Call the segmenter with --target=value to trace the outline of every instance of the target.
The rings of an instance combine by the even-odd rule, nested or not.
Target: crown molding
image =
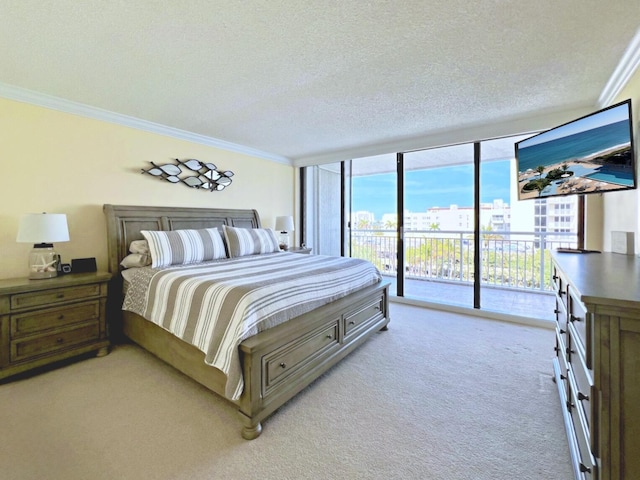
[[[603,90],[598,100],[598,104],[601,109],[614,103],[614,99],[623,89],[640,65],[640,28],[638,30],[625,51],[619,63]]]
[[[84,104],[6,84],[0,83],[0,97],[43,107],[63,112],[103,121],[136,129],[225,150],[292,166],[291,160],[285,157],[207,136],[194,133],[129,116],[94,107]]]

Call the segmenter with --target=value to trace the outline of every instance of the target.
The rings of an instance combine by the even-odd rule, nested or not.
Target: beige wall
[[[102,209],[104,203],[117,204],[236,208],[256,208],[260,214],[263,226],[273,228],[276,215],[294,215],[296,182],[295,169],[291,166],[144,131],[0,98],[0,231],[0,278],[24,277],[28,275],[27,262],[31,245],[15,243],[20,216],[25,213],[43,212],[67,214],[71,241],[54,245],[65,263],[73,258],[96,257],[99,269],[107,269],[106,225]],[[150,160],[159,164],[170,162],[175,158],[193,158],[213,163],[222,169],[234,171],[233,183],[222,192],[199,191],[182,184],[171,184],[140,172],[142,168],[148,168]]]
[[[621,231],[634,232],[636,245],[635,252],[640,254],[640,242],[639,227],[640,223],[639,210],[639,198],[638,190],[622,192],[613,192],[602,196],[603,200],[603,251],[611,251],[611,231]],[[618,96],[614,103],[632,98],[632,114],[633,118],[636,159],[640,164],[640,70],[638,70]]]

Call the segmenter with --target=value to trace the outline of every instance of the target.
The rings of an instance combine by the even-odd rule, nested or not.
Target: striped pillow
[[[207,228],[209,229],[164,231],[140,231],[148,242],[152,261],[151,267],[162,267],[172,265],[197,263],[226,257],[224,244],[217,228]]]
[[[229,226],[223,225],[223,233],[227,244],[229,257],[232,258],[248,255],[269,253],[276,252],[280,250],[277,237],[274,230],[270,229],[227,227]]]

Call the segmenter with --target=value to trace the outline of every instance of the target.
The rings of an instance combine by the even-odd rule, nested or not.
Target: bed
[[[254,210],[135,206],[126,206],[106,204],[104,210],[107,222],[109,271],[114,274],[109,289],[108,311],[112,326],[112,337],[124,336],[217,394],[237,405],[241,422],[241,436],[250,441],[261,434],[263,420],[376,333],[387,328],[389,322],[388,295],[389,284],[380,281],[258,332],[240,342],[237,350],[242,388],[235,400],[229,393],[227,373],[204,362],[208,356],[201,350],[158,325],[154,324],[133,311],[123,310],[124,286],[121,262],[128,255],[131,241],[144,239],[142,231],[166,231],[233,227],[239,229],[261,229],[259,214]],[[295,258],[304,255],[287,253]]]

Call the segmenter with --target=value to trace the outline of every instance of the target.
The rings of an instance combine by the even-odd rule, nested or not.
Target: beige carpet
[[[551,376],[553,331],[393,304],[390,331],[380,333],[264,422],[263,436],[251,442],[240,438],[240,424],[233,407],[134,345],[118,346],[105,358],[91,358],[37,376],[0,385],[0,477],[6,479],[412,479],[562,480],[572,478],[559,401]]]

